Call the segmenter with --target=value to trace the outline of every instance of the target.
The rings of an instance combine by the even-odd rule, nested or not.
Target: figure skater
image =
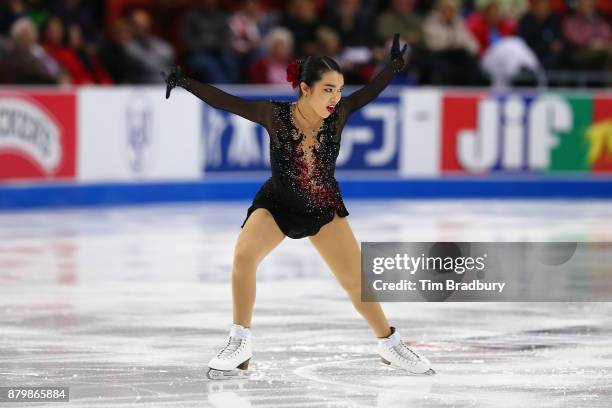
[[[346,218],[349,214],[344,204],[338,184],[334,176],[336,160],[339,153],[341,132],[349,116],[375,98],[405,65],[404,56],[407,44],[400,50],[398,33],[394,35],[388,63],[369,83],[347,97],[341,97],[344,81],[340,66],[328,56],[313,56],[291,63],[287,68],[287,78],[294,88],[299,87],[297,101],[249,100],[237,97],[183,75],[179,67],[175,67],[169,75],[161,73],[167,84],[166,99],[174,87],[180,86],[215,108],[225,110],[262,125],[268,132],[270,139],[271,176],[257,192],[248,210],[234,249],[232,277],[233,321],[226,346],[209,363],[208,377],[213,379],[244,375],[252,355],[251,321],[256,293],[256,270],[261,261],[287,236],[293,239],[308,237],[348,294],[355,308],[366,320],[378,339],[377,351],[384,364],[403,369],[416,374],[434,374],[429,361],[412,350],[402,341],[399,332],[389,324],[379,302],[361,302],[361,258],[360,247]]]

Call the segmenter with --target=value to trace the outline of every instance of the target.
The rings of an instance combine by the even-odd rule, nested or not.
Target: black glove
[[[168,99],[170,95],[172,89],[177,86],[184,86],[186,78],[183,74],[179,66],[175,65],[168,76],[163,70],[160,73],[162,77],[167,84],[166,93],[166,99]]]
[[[392,46],[390,52],[390,58],[391,62],[394,66],[395,72],[399,72],[403,67],[405,63],[404,58],[404,54],[407,49],[408,45],[406,42],[400,52],[400,45],[399,41],[400,35],[399,33],[394,33]]]

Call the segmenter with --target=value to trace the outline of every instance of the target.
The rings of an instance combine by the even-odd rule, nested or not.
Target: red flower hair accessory
[[[296,61],[291,63],[287,66],[286,73],[287,73],[286,77],[287,81],[291,83],[292,84],[292,88],[294,89],[299,85],[300,65],[300,61]]]

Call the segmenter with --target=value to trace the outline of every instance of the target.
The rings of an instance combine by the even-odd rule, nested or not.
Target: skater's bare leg
[[[232,279],[233,313],[233,323],[250,328],[256,294],[256,270],[259,264],[285,237],[268,210],[259,207],[249,216],[238,237],[235,245],[233,262]]]
[[[309,237],[314,246],[335,275],[340,284],[347,292],[355,308],[367,321],[377,337],[387,337],[390,333],[390,327],[382,308],[378,302],[361,302],[361,258],[360,247],[354,235],[346,217],[340,217],[336,214],[331,222],[323,226],[316,235]]]

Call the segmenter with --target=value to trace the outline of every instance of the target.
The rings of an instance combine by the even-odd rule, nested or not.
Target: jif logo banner
[[[443,173],[502,173],[522,172],[543,173],[568,172],[612,172],[612,96],[548,94],[527,95],[513,94],[500,96],[484,95],[446,95],[442,101],[441,157],[440,168]]]

